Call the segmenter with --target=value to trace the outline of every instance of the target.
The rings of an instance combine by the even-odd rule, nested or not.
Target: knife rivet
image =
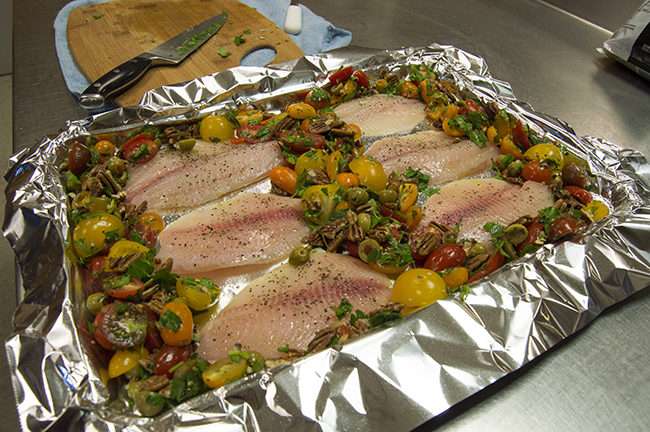
[[[120,71],[120,69],[114,69],[113,72],[115,73],[119,73]]]
[[[97,88],[99,88],[101,85],[101,83],[97,83],[99,82],[93,84],[93,86]]]

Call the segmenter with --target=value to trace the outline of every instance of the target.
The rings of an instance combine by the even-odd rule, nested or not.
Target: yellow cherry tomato
[[[192,341],[193,323],[193,318],[192,313],[188,306],[184,303],[172,301],[166,304],[162,309],[159,321],[160,331],[162,339],[167,345],[178,346],[183,346],[188,344]]]
[[[336,150],[330,154],[327,158],[326,165],[326,173],[330,179],[334,179],[338,173],[340,168],[340,162],[342,155],[340,151]]]
[[[501,138],[499,145],[501,154],[508,154],[512,155],[515,159],[520,160],[524,159],[524,155],[517,145],[512,141],[511,137],[507,136]]]
[[[364,156],[361,156],[354,159],[349,163],[349,167],[352,172],[358,176],[361,185],[365,186],[375,192],[379,192],[384,189],[387,183],[387,176],[381,164],[374,160]]]
[[[152,212],[146,212],[141,214],[137,218],[137,222],[141,224],[146,226],[150,226],[152,229],[158,233],[164,229],[164,222],[162,218],[158,213]]]
[[[123,235],[125,229],[121,220],[117,217],[111,214],[106,213],[85,219],[80,220],[73,231],[73,245],[76,252],[80,257],[85,258],[92,256],[103,249],[107,247],[106,238],[106,232],[114,232],[121,236]]]
[[[115,148],[114,144],[111,142],[107,140],[100,140],[93,146],[94,150],[98,152],[100,155],[105,156],[109,156],[114,154]]]
[[[415,99],[419,98],[418,90],[418,86],[414,83],[410,81],[405,81],[404,83],[403,81],[401,88],[401,93],[400,91],[401,96],[411,99]]]
[[[387,276],[394,278],[403,273],[408,266],[409,265],[402,265],[402,266],[394,264],[383,264],[376,261],[372,261],[368,263],[370,267],[374,270],[387,275]]]
[[[590,213],[593,217],[594,221],[597,221],[603,218],[609,214],[609,210],[607,206],[603,203],[599,201],[592,201],[583,207],[583,211]]]
[[[489,142],[495,145],[497,145],[501,142],[501,138],[498,134],[496,128],[493,126],[489,126],[486,131],[486,135]]]
[[[123,239],[116,242],[109,250],[109,252],[105,261],[104,268],[105,271],[109,271],[111,268],[111,263],[116,261],[117,259],[140,252],[144,254],[148,253],[150,249],[147,247],[139,243],[132,241]]]
[[[334,210],[337,204],[334,198],[337,192],[341,187],[339,184],[333,183],[325,185],[316,185],[308,187],[303,193],[301,200],[302,205],[305,216],[309,221],[316,223],[322,223],[326,222],[331,214]],[[310,214],[310,210],[314,208],[320,209],[314,214]]]
[[[315,117],[317,113],[313,106],[303,102],[299,102],[291,105],[287,108],[287,114],[292,118],[300,120]]]
[[[188,306],[195,311],[203,311],[207,309],[211,306],[216,303],[220,292],[219,288],[206,278],[200,280],[192,277],[182,277],[177,279],[176,288],[178,295],[183,298]]]
[[[443,279],[437,272],[431,270],[420,268],[409,270],[401,274],[394,283],[391,301],[403,303],[410,313],[415,309],[424,307],[433,303],[436,301],[447,297],[446,285]]]
[[[244,111],[239,111],[236,115],[237,120],[241,125],[245,125],[251,122],[255,123],[259,123],[263,117],[263,113],[259,110],[242,110]]]
[[[341,94],[342,97],[348,96],[348,98],[354,97],[355,93],[356,95],[357,86],[356,82],[352,79],[349,79],[345,84],[343,87]]]
[[[418,190],[416,185],[411,183],[405,183],[399,186],[399,200],[400,206],[399,211],[403,213],[416,202],[418,195]]]
[[[149,355],[149,353],[146,348],[140,347],[139,349],[117,350],[110,359],[108,367],[108,378],[114,378],[121,375],[138,366],[139,360]]]
[[[464,132],[460,127],[456,126],[452,127],[448,122],[452,119],[448,119],[444,118],[442,122],[442,126],[445,133],[452,136],[457,137],[463,136]]]
[[[346,124],[343,128],[344,130],[349,131],[353,131],[354,133],[353,138],[355,141],[361,138],[362,133],[361,129],[358,125],[354,124]]]
[[[459,108],[458,106],[452,104],[448,104],[448,105],[444,107],[441,114],[441,117],[444,121],[444,119],[449,119],[453,117],[458,114]]]
[[[309,169],[320,170],[325,170],[328,157],[327,153],[320,149],[313,149],[304,153],[297,158],[294,168],[295,172],[299,175],[305,171]]]
[[[343,202],[339,202],[335,207],[336,212],[337,211],[346,210],[352,210],[355,208],[354,207],[350,202],[346,201],[341,201]]]
[[[498,135],[502,138],[509,136],[511,136],[511,126],[509,118],[507,115],[505,116],[500,113],[496,113],[498,114],[494,118],[493,125],[495,128]]]
[[[447,286],[451,289],[453,289],[464,284],[468,282],[469,276],[468,269],[464,267],[455,267],[447,271],[443,272],[442,277]]]
[[[222,359],[210,365],[203,371],[202,376],[204,383],[211,388],[218,388],[235,381],[244,376],[248,365],[247,359],[240,357],[238,361],[236,362],[229,358]]]
[[[444,106],[437,106],[434,108],[426,111],[426,114],[428,118],[435,121],[440,119],[445,108]]]
[[[411,230],[417,227],[421,221],[423,216],[421,208],[416,205],[414,205],[406,209],[404,212],[405,218],[406,218],[405,223]]]
[[[530,147],[524,154],[524,158],[530,161],[537,160],[551,162],[553,166],[553,171],[557,172],[562,170],[564,163],[564,158],[561,150],[553,144],[549,143],[542,143]]]
[[[229,140],[234,137],[234,128],[227,118],[221,115],[211,115],[201,120],[199,130],[202,139],[206,141],[219,142]]]
[[[436,83],[434,78],[429,77],[421,81],[418,87],[419,89],[421,99],[427,104],[428,104],[433,100],[433,96],[436,92]]]

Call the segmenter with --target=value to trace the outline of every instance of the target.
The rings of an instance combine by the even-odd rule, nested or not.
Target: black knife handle
[[[105,105],[106,100],[109,96],[117,93],[127,88],[134,83],[151,67],[153,63],[152,59],[144,56],[138,56],[111,70],[91,84],[79,97],[79,105],[83,108],[89,110],[93,110],[101,108]]]

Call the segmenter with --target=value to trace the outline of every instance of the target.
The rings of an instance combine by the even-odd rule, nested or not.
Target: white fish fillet
[[[238,145],[220,144],[212,146],[202,145],[192,152],[169,151],[158,155],[149,162],[134,168],[125,189],[129,201],[137,205],[146,200],[150,210],[164,212],[197,207],[262,179],[266,177],[272,168],[283,161],[281,151],[275,141],[251,145]]]
[[[379,161],[387,173],[394,172],[401,173],[406,172],[408,167],[416,168],[430,176],[429,185],[436,185],[482,172],[490,168],[492,164],[492,159],[496,159],[499,154],[498,148],[488,142],[484,148],[478,147],[475,143],[467,139],[458,140],[442,131],[424,131],[413,134],[395,137],[390,137],[379,140],[372,144],[365,154]]]
[[[362,261],[346,255],[318,251],[312,255],[309,263],[296,267],[284,265],[255,280],[243,289],[221,312],[218,316],[204,327],[201,333],[199,353],[205,360],[213,361],[226,357],[228,351],[240,344],[244,350],[257,350],[266,358],[276,358],[282,356],[276,349],[287,345],[291,348],[304,350],[317,332],[335,321],[336,317],[331,308],[338,306],[342,298],[346,298],[352,305],[354,310],[359,309],[367,313],[390,302],[392,281],[384,275],[373,271]]]
[[[173,258],[173,271],[183,274],[203,273],[233,267],[276,262],[286,257],[307,233],[309,229],[303,220],[303,215],[300,199],[260,193],[244,193],[226,201],[184,215],[166,227],[159,235],[160,250],[157,256],[164,261],[169,258]]]
[[[536,216],[539,210],[553,205],[552,195],[548,187],[541,183],[528,181],[522,186],[515,185],[499,179],[465,179],[449,183],[440,189],[440,193],[432,196],[428,199],[423,207],[423,219],[417,230],[422,232],[432,220],[453,227],[460,222],[458,238],[476,239],[489,247],[491,235],[482,228],[487,222],[497,222],[502,225],[508,225],[523,216]]]
[[[425,111],[426,105],[418,100],[405,98],[400,96],[390,96],[382,94],[378,94],[345,102],[333,110],[346,123],[359,125],[363,136],[372,137],[409,133],[426,117]]]

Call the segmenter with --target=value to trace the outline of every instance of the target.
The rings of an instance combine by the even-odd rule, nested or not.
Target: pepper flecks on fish
[[[426,118],[425,110],[426,105],[418,100],[405,98],[398,96],[390,96],[382,94],[378,94],[349,101],[340,105],[334,110],[341,120],[349,124],[355,124],[360,127],[363,136],[372,137],[409,133]]]
[[[126,186],[126,191],[130,201],[136,204],[146,200],[150,210],[164,212],[196,207],[214,200],[228,193],[242,188],[266,177],[272,168],[283,161],[282,152],[275,141],[251,145],[231,145],[221,144],[212,149],[207,146],[200,146],[198,153],[184,154],[180,152],[165,152],[157,157],[153,165],[145,164],[135,169]]]
[[[442,131],[424,131],[413,134],[396,137],[385,138],[374,142],[364,155],[374,158],[382,164],[385,171],[403,173],[411,166],[430,176],[429,185],[437,185],[447,182],[483,172],[492,166],[492,159],[496,159],[499,154],[498,148],[489,143],[483,148],[478,147],[475,143],[467,139],[454,138]]]
[[[298,267],[284,265],[253,281],[228,304],[215,319],[208,323],[202,331],[199,352],[204,359],[212,361],[222,358],[238,343],[245,349],[254,349],[267,358],[278,357],[277,347],[289,346],[304,351],[315,333],[336,320],[331,308],[338,306],[342,298],[346,298],[354,307],[367,313],[390,301],[392,281],[387,277],[370,269],[368,265],[355,258],[339,254],[318,251],[313,253],[309,262]]]
[[[244,193],[234,198],[200,210],[196,210],[183,216],[165,228],[160,234],[159,238],[161,247],[158,255],[162,260],[173,258],[173,270],[178,273],[199,272],[210,272],[218,269],[275,262],[287,256],[309,230],[303,219],[302,207],[298,199],[258,193]]]

